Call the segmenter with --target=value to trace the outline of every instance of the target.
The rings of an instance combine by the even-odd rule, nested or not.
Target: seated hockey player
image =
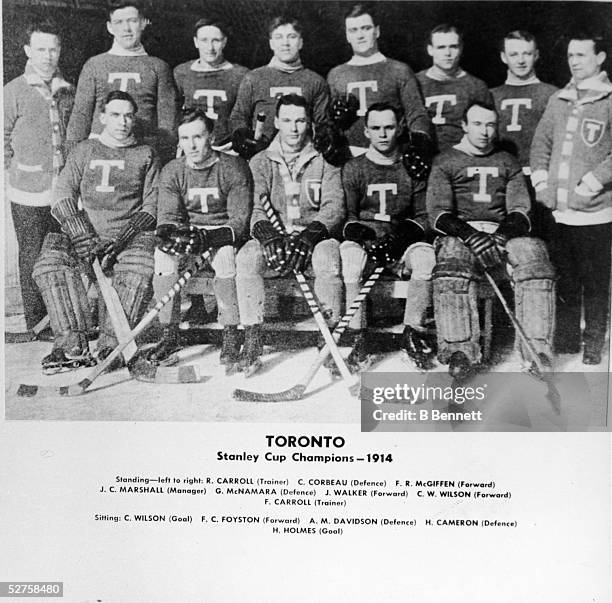
[[[253,184],[248,164],[241,158],[214,151],[211,146],[215,124],[199,109],[185,111],[178,128],[179,145],[185,155],[170,162],[163,168],[160,178],[157,234],[160,241],[155,257],[155,276],[153,282],[156,297],[161,297],[178,278],[179,257],[188,254],[202,255],[207,249],[212,252],[209,262],[215,274],[213,285],[219,311],[218,319],[223,326],[223,343],[220,359],[229,374],[237,363],[240,349],[237,326],[239,322],[236,282],[235,248],[246,240],[252,207]],[[150,360],[159,362],[165,360],[179,348],[178,328],[180,303],[178,296],[160,312],[160,320],[164,328],[162,339],[147,355]]]
[[[264,315],[264,276],[290,273],[294,269],[299,272],[305,271],[311,262],[314,275],[314,291],[329,326],[334,326],[340,319],[342,292],[339,243],[335,238],[344,222],[346,212],[339,168],[332,166],[314,149],[310,135],[310,115],[306,98],[295,94],[281,96],[277,103],[274,125],[279,131],[268,148],[252,158],[250,165],[254,181],[254,204],[251,222],[251,232],[254,238],[244,245],[237,257],[237,286],[241,321],[245,328],[245,341],[240,363],[242,369],[248,375],[258,369],[262,352],[261,331]],[[280,234],[270,221],[262,205],[265,196],[270,201],[288,234]]]
[[[387,266],[398,274],[410,272],[404,319],[403,347],[419,369],[430,369],[435,345],[429,339],[424,326],[427,310],[431,305],[431,277],[435,262],[433,246],[427,242],[428,228],[425,203],[425,183],[413,180],[409,175],[398,143],[400,119],[395,108],[387,103],[375,103],[366,111],[364,134],[371,144],[366,153],[349,161],[343,168],[342,177],[348,213],[348,221],[344,228],[344,241],[340,247],[343,277],[346,289],[346,302],[348,307],[359,290],[367,255],[379,265]],[[348,368],[364,370],[369,365],[368,346],[365,335],[365,312],[356,314],[350,327],[359,329],[354,348],[348,359]]]
[[[57,183],[51,213],[61,226],[62,232],[47,235],[33,271],[33,276],[40,290],[48,312],[54,336],[53,351],[42,360],[43,369],[51,371],[91,364],[88,342],[91,320],[88,301],[81,277],[82,272],[91,273],[90,263],[99,256],[104,271],[112,275],[112,281],[131,327],[135,326],[145,309],[150,297],[155,239],[153,231],[156,222],[159,164],[157,156],[152,147],[138,143],[132,134],[138,106],[127,92],[113,91],[107,95],[100,116],[103,130],[99,137],[80,142],[68,157]],[[104,359],[118,344],[108,315],[101,306],[98,358]]]
[[[494,147],[498,116],[493,106],[475,102],[467,108],[463,118],[463,140],[434,159],[427,190],[427,206],[430,222],[435,229],[446,236],[436,240],[436,266],[434,270],[434,304],[438,338],[438,359],[443,363],[450,363],[449,372],[456,377],[462,377],[470,373],[474,364],[481,360],[479,319],[477,305],[477,285],[486,269],[494,278],[506,277],[506,263],[510,265],[514,291],[516,316],[543,363],[550,365],[552,356],[551,348],[554,324],[554,273],[544,242],[530,236],[530,199],[521,166],[515,157]],[[526,351],[520,346],[523,359],[531,364]]]

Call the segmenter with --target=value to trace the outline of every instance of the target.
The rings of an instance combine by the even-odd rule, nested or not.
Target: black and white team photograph
[[[479,425],[450,421],[445,431],[603,431],[608,427],[612,213],[612,84],[606,72],[612,55],[612,5],[598,2],[455,2],[222,0],[4,0],[3,7],[5,419],[16,420],[92,420],[363,424],[369,385],[379,378],[465,389],[489,381],[491,396],[477,408],[490,418]],[[462,411],[462,404],[450,402],[447,411]]]

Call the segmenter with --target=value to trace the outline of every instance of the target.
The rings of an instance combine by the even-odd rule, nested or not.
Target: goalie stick
[[[235,400],[254,402],[280,402],[301,400],[308,386],[330,353],[330,347],[326,344],[319,352],[316,358],[302,379],[290,389],[274,393],[256,392],[240,389],[235,389],[232,395]],[[345,314],[336,327],[332,335],[335,343],[337,343],[353,317],[384,270],[383,266],[378,266],[373,272],[365,283],[364,283]]]
[[[349,370],[327,325],[312,291],[303,274],[293,269],[294,275],[318,327],[347,387],[351,393],[354,379]],[[263,195],[259,198],[262,203],[262,207],[273,226],[280,234],[287,235],[286,231],[270,201],[268,195]]]
[[[105,372],[115,359],[122,353],[126,346],[145,330],[165,305],[169,303],[195,273],[201,270],[211,254],[208,250],[196,259],[192,268],[186,271],[157,303],[140,321],[130,333],[129,338],[118,345],[104,361],[93,368],[86,378],[76,383],[63,386],[53,386],[20,384],[17,388],[17,395],[21,397],[33,397],[38,395],[51,396],[78,396],[85,392],[100,375]],[[178,376],[182,378],[183,383],[188,376],[186,372],[195,371],[193,366],[181,367],[177,369]]]

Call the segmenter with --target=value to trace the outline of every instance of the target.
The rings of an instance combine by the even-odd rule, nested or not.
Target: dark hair
[[[302,37],[303,31],[302,26],[298,20],[290,16],[286,15],[276,16],[269,24],[268,29],[268,35],[270,39],[274,30],[281,26],[286,25],[291,25]]]
[[[30,45],[32,34],[37,32],[56,36],[61,41],[61,31],[57,23],[49,18],[44,20],[34,21],[29,24],[24,33],[24,45]]]
[[[498,117],[498,113],[494,105],[486,102],[478,101],[473,101],[468,104],[462,115],[462,122],[467,124],[467,115],[470,109],[475,106],[480,107],[486,110],[493,112]]]
[[[135,101],[132,96],[128,93],[124,91],[118,90],[114,90],[109,92],[105,99],[103,104],[104,110],[109,103],[115,100],[127,101],[131,103],[134,113],[138,112],[138,107]]]
[[[107,13],[107,21],[111,21],[112,14],[116,11],[121,9],[128,8],[135,8],[138,12],[141,18],[145,18],[144,4],[139,0],[112,0],[109,4],[106,11]]]
[[[583,41],[592,41],[594,44],[594,50],[595,54],[602,52],[606,52],[606,45],[604,37],[602,33],[597,31],[592,31],[578,30],[571,33],[568,37],[568,45],[572,40]]]
[[[443,23],[443,24],[438,25],[431,30],[429,37],[429,44],[432,45],[433,43],[433,35],[439,33],[455,33],[459,38],[459,43],[463,45],[463,37],[462,33],[458,27],[452,24]]]
[[[505,40],[522,40],[528,42],[532,42],[537,49],[537,44],[535,36],[529,32],[525,30],[513,30],[505,35],[501,42],[500,50],[503,51],[505,50]]]
[[[349,11],[345,14],[344,19],[346,22],[346,19],[359,17],[365,15],[369,15],[372,19],[374,26],[378,26],[380,24],[376,8],[373,4],[367,3],[359,3],[352,6]]]
[[[279,115],[280,107],[285,106],[296,106],[304,108],[308,119],[310,119],[310,108],[307,101],[303,96],[294,93],[290,93],[279,97],[276,105],[275,114],[277,116]]]
[[[201,121],[203,122],[208,133],[211,134],[214,128],[214,123],[201,109],[195,108],[197,109],[188,109],[184,110],[180,119],[178,126],[197,121]]]
[[[197,21],[193,27],[193,37],[197,39],[197,34],[200,28],[209,26],[216,27],[220,30],[224,37],[227,37],[227,29],[226,25],[219,20],[215,18],[202,18]]]
[[[390,103],[386,102],[377,102],[369,106],[367,110],[364,118],[364,122],[367,128],[367,126],[370,113],[375,112],[392,111],[394,114],[399,125],[401,117],[401,112],[395,106]]]

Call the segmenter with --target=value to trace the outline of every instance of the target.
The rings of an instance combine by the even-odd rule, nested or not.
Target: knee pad
[[[545,243],[540,239],[529,237],[519,237],[508,241],[506,248],[508,255],[508,260],[513,270],[513,281],[518,282],[534,279],[555,279],[555,271],[550,261]]]
[[[458,237],[444,237],[437,240],[435,249],[436,255],[436,263],[433,273],[433,278],[436,279],[442,277],[453,277],[472,280],[476,279],[475,262],[473,255],[464,243]]]
[[[236,256],[234,247],[230,245],[226,245],[216,250],[210,262],[217,278],[235,278],[236,274]]]
[[[46,271],[53,266],[64,266],[77,267],[79,261],[74,251],[71,243],[68,237],[62,233],[49,233],[45,238],[39,254],[35,263],[33,274],[41,270]]]
[[[253,275],[263,275],[266,269],[266,263],[261,248],[260,243],[254,239],[250,239],[239,251],[235,259],[236,271],[237,276],[244,278],[248,278]]]
[[[345,241],[340,244],[340,252],[343,278],[345,282],[352,283],[361,281],[363,271],[367,261],[367,254],[361,245],[353,241]]]
[[[409,246],[404,253],[402,260],[405,266],[411,273],[411,279],[418,280],[431,280],[433,271],[436,264],[435,252],[433,246],[424,242],[418,242]]]
[[[339,278],[341,262],[340,257],[340,245],[336,239],[327,239],[317,244],[313,251],[311,263],[313,271],[316,277],[325,278]]]

